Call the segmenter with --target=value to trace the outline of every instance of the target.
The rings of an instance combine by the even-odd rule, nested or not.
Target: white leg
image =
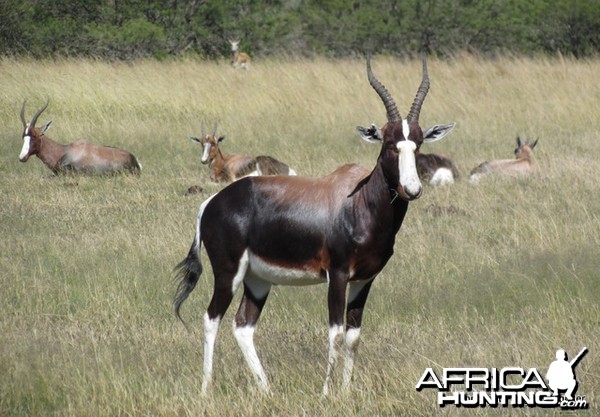
[[[328,362],[325,381],[323,388],[323,395],[329,395],[329,387],[328,387],[332,372],[335,368],[339,354],[340,349],[343,341],[343,325],[335,325],[329,328],[329,341]]]
[[[204,317],[204,359],[203,374],[202,393],[205,394],[210,386],[212,379],[213,358],[215,342],[219,327],[220,321],[220,317],[210,320],[207,312]]]
[[[360,328],[352,328],[347,330],[345,340],[346,354],[343,377],[343,389],[348,391],[350,384],[353,370],[354,362],[359,343],[360,332]]]
[[[251,326],[237,327],[234,319],[234,335],[246,361],[257,381],[261,389],[266,392],[269,392],[269,386],[266,375],[258,357],[254,344],[253,338],[255,327]]]

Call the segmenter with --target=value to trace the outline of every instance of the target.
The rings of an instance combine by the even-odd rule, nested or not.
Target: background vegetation
[[[580,57],[596,55],[600,49],[600,0],[352,0],[130,0],[3,0],[0,5],[0,54],[38,56],[88,56],[118,59],[176,56],[194,54],[214,58],[230,55],[227,38],[242,38],[242,48],[255,57],[283,53],[303,56],[324,55],[341,57],[364,53],[365,49],[397,55],[411,55],[420,50],[440,55],[453,55],[462,50],[488,55],[503,53],[527,54],[558,53]]]
[[[379,148],[359,140],[354,128],[357,124],[384,123],[385,113],[381,103],[366,81],[363,59],[264,59],[247,71],[234,71],[224,62],[142,60],[134,63],[62,59],[50,61],[4,58],[0,59],[0,415],[21,416],[177,415],[181,416],[276,415],[494,415],[503,410],[438,409],[433,391],[415,392],[415,386],[424,369],[458,366],[502,367],[509,366],[536,367],[544,373],[559,347],[573,355],[585,345],[591,350],[577,368],[580,389],[592,407],[579,415],[596,415],[600,398],[600,290],[598,249],[600,245],[600,182],[600,118],[599,60],[502,58],[490,61],[462,54],[451,60],[429,60],[432,88],[421,113],[422,126],[456,120],[458,128],[444,141],[423,148],[452,155],[465,177],[471,168],[489,158],[511,158],[516,134],[540,140],[535,153],[542,172],[538,177],[511,180],[489,179],[474,187],[466,179],[446,188],[426,188],[423,198],[413,203],[397,240],[395,256],[375,282],[367,308],[353,388],[349,397],[337,392],[330,398],[319,397],[326,365],[327,329],[325,286],[274,288],[256,333],[256,343],[274,391],[272,398],[258,395],[229,327],[235,308],[229,311],[217,343],[214,393],[204,399],[200,394],[202,367],[202,316],[210,298],[212,274],[204,253],[205,273],[182,311],[192,330],[188,334],[172,315],[172,267],[185,256],[194,235],[194,224],[199,202],[222,187],[209,183],[207,168],[199,164],[200,148],[187,139],[218,118],[224,151],[248,154],[268,153],[292,165],[301,175],[322,175],[349,161],[373,167]],[[62,143],[82,138],[131,150],[145,166],[140,177],[56,177],[35,157],[23,165],[17,158],[22,145],[19,109],[26,97],[28,117],[50,97],[50,105],[39,121],[55,120],[48,135]],[[420,62],[379,56],[373,58],[373,68],[406,114],[420,80]],[[549,415],[549,410],[511,409],[510,415]],[[197,183],[205,188],[201,195],[185,196],[186,188]]]

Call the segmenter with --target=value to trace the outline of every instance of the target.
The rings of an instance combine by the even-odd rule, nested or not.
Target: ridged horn
[[[203,140],[206,136],[206,131],[203,121],[201,124],[201,137]]]
[[[39,116],[40,116],[43,111],[47,108],[49,103],[49,99],[48,98],[45,104],[33,117],[30,124],[31,127],[35,127],[35,125]]]
[[[370,64],[370,53],[367,53],[367,73],[368,79],[370,84],[373,88],[378,94],[382,100],[387,112],[388,122],[400,121],[402,120],[401,116],[393,99],[383,84],[380,83],[375,77],[372,72]]]
[[[418,122],[421,109],[423,103],[430,87],[430,84],[427,69],[426,58],[423,54],[422,60],[423,72],[422,81],[416,95],[407,118],[408,122],[414,121]]]
[[[216,120],[214,126],[212,134],[212,136],[215,136],[216,135],[217,127],[218,122]]]
[[[20,114],[21,119],[23,124],[24,129],[27,128],[27,123],[25,119],[25,108],[26,100],[24,100]]]

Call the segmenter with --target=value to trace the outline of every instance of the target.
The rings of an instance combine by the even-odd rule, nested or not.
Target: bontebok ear
[[[424,134],[424,143],[431,143],[440,140],[453,130],[456,124],[455,121],[451,123],[442,125],[435,125],[427,129]]]
[[[225,138],[225,136],[222,136],[218,138],[217,141],[218,142],[220,142],[224,140]]]
[[[46,134],[45,133],[48,129],[52,123],[52,121],[49,121],[46,125],[41,128],[41,129],[42,134]]]
[[[200,143],[201,141],[199,138],[195,137],[190,137],[190,141],[191,139],[192,141]]]
[[[362,139],[370,143],[377,143],[383,141],[383,136],[382,138],[381,130],[374,124],[372,124],[371,127],[367,128],[359,126],[356,128],[358,132]]]
[[[530,145],[530,149],[533,150],[537,144],[539,139],[537,139]]]

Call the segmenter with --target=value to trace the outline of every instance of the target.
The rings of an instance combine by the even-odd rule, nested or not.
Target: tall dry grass
[[[182,309],[192,333],[177,324],[171,312],[173,266],[184,257],[191,242],[198,203],[221,188],[209,183],[207,168],[199,164],[200,149],[187,139],[218,119],[225,153],[270,154],[293,166],[302,175],[321,175],[348,161],[373,166],[379,149],[360,141],[354,130],[357,124],[384,123],[385,111],[366,80],[363,60],[275,60],[254,63],[250,71],[233,71],[227,64],[194,61],[114,63],[87,60],[39,61],[0,59],[0,284],[0,415],[190,415],[453,415],[548,414],[548,409],[470,410],[437,407],[433,391],[416,392],[415,386],[424,369],[459,366],[547,368],[559,346],[573,354],[585,345],[591,350],[578,367],[579,390],[592,406],[587,414],[597,413],[600,389],[598,325],[600,321],[599,247],[600,95],[598,60],[504,58],[488,62],[464,55],[451,61],[429,60],[432,87],[421,114],[421,125],[457,121],[457,128],[446,140],[422,148],[452,155],[464,175],[484,159],[511,157],[516,133],[541,139],[534,153],[542,173],[531,179],[487,179],[475,187],[463,180],[451,187],[432,189],[412,205],[398,238],[394,257],[376,281],[368,303],[352,392],[320,398],[327,346],[325,286],[274,289],[256,333],[256,344],[275,392],[268,398],[257,393],[227,323],[223,327],[217,343],[214,393],[201,398],[202,316],[211,294],[211,272],[208,265],[199,285]],[[51,105],[39,121],[54,120],[49,136],[63,143],[81,138],[130,150],[145,165],[141,177],[53,177],[38,159],[21,165],[17,158],[21,146],[19,108],[26,98],[30,116],[49,97]],[[420,79],[420,62],[375,56],[372,67],[406,115]],[[184,196],[185,189],[195,183],[205,187],[201,196]]]

